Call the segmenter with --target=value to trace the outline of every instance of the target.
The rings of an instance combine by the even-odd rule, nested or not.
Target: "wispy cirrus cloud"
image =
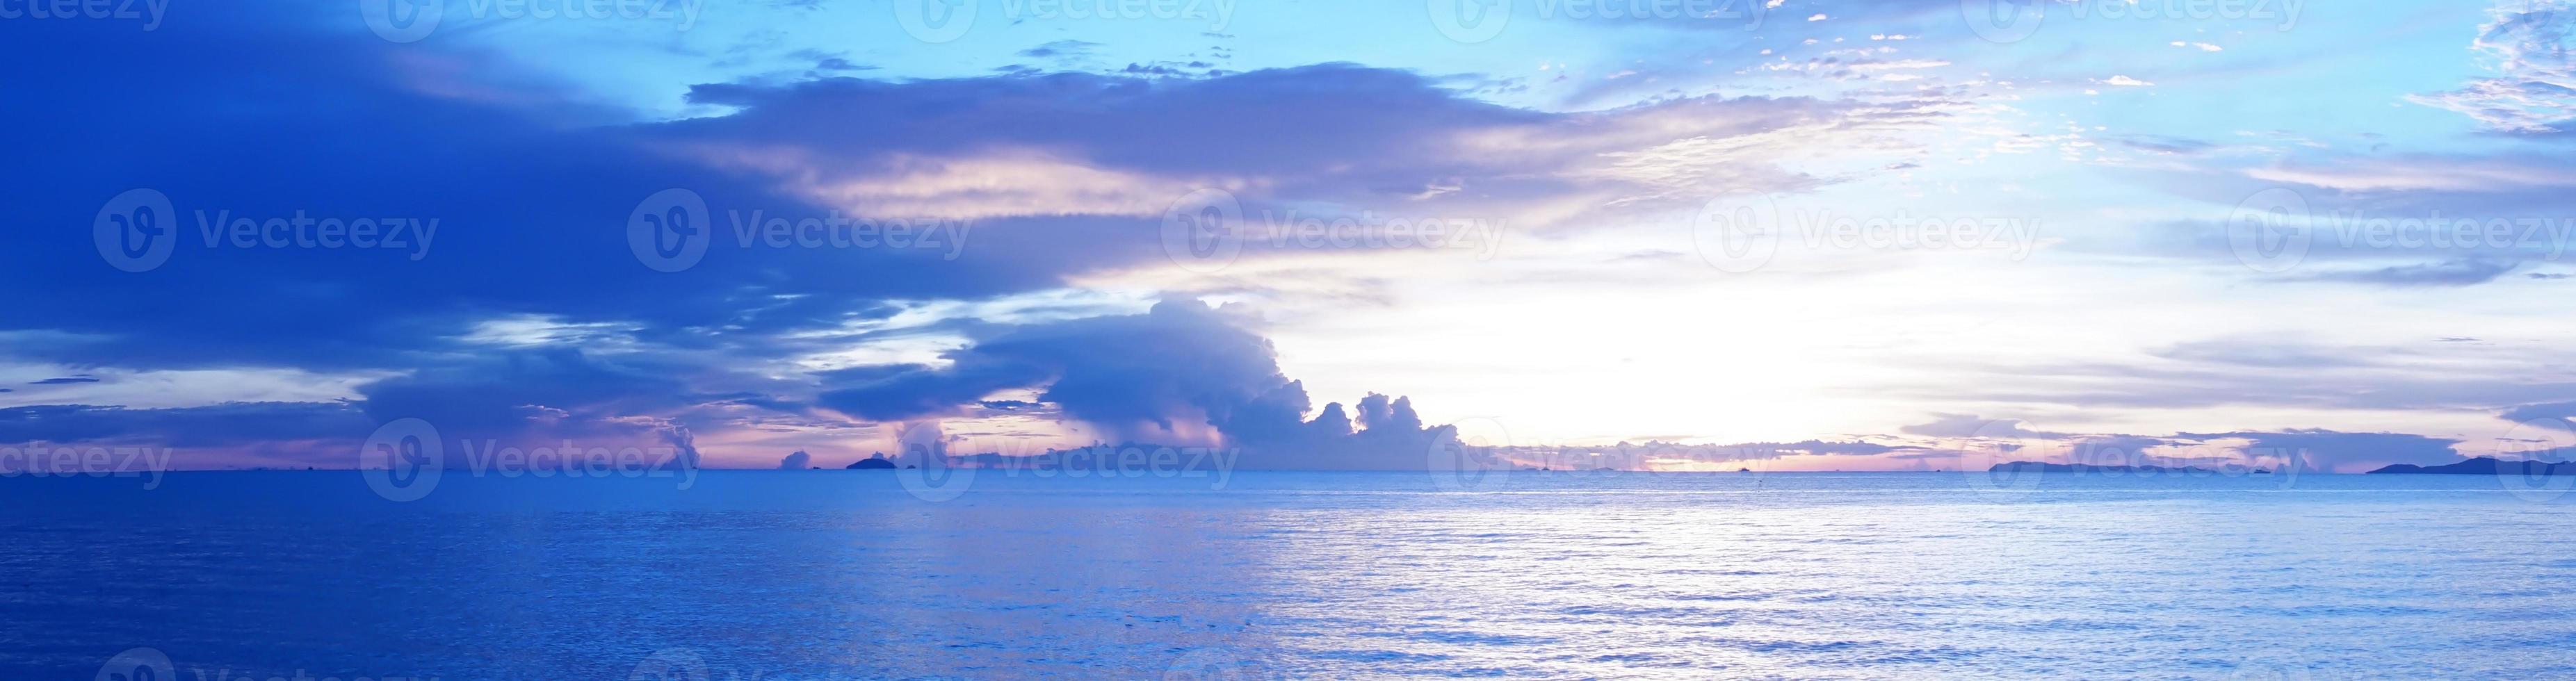
[[[2576,59],[2570,59],[2569,44],[2576,36],[2576,4],[2560,0],[2501,0],[2490,11],[2492,20],[2480,28],[2469,48],[2487,60],[2487,69],[2498,75],[2470,80],[2461,89],[2410,96],[2411,101],[2461,112],[2493,130],[2517,134],[2560,134],[2570,132],[2571,121],[2576,121]]]

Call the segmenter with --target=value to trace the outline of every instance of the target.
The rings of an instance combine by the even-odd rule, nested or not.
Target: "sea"
[[[1075,472],[825,470],[498,477],[451,471],[421,493],[386,494],[380,471],[239,471],[130,476],[0,478],[0,678],[117,680],[657,679],[1888,678],[2568,678],[2576,672],[2576,498],[2557,482],[2437,475],[2199,475],[1490,471],[1468,480],[1433,472],[1225,472],[1221,475],[1079,475]]]

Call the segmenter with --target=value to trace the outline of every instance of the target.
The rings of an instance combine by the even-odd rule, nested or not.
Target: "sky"
[[[154,447],[176,468],[351,467],[389,425],[415,418],[461,446],[657,446],[711,467],[832,466],[926,441],[953,452],[1017,454],[1121,441],[1241,449],[1245,467],[1413,469],[1449,443],[1485,449],[1522,466],[1603,460],[1656,469],[1927,470],[2011,459],[2360,470],[2489,455],[2564,459],[2576,444],[2571,245],[2576,245],[2576,2],[2335,3],[2294,0],[1445,0],[1378,2],[1227,0],[453,0],[282,1],[245,6],[0,0],[0,113],[10,240],[0,252],[0,445],[22,451]]]

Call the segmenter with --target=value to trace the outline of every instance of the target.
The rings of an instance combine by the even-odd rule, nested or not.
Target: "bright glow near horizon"
[[[77,229],[11,251],[45,296],[2,328],[15,442],[185,442],[190,467],[329,464],[372,423],[419,414],[499,438],[691,442],[711,465],[764,466],[797,449],[826,464],[889,449],[914,425],[965,448],[1027,449],[1133,439],[1232,440],[1259,428],[1217,417],[1274,407],[1276,383],[1302,381],[1307,419],[1373,392],[1405,396],[1427,424],[1473,422],[1518,446],[1850,442],[1899,450],[1785,453],[1777,468],[1922,469],[1973,439],[1944,423],[1994,423],[2038,439],[2251,460],[2247,447],[2308,446],[2329,470],[2451,460],[2573,430],[2568,249],[2576,235],[2567,3],[2236,7],[2052,4],[2046,22],[1998,32],[1951,2],[1791,2],[1752,18],[1572,16],[1513,2],[1498,34],[1460,27],[1405,3],[1223,4],[1223,16],[1066,18],[1025,3],[985,2],[958,36],[912,26],[882,5],[697,8],[690,16],[591,20],[478,15],[462,5],[420,36],[365,24],[338,6],[277,8],[283,22],[180,16],[128,40],[133,56],[84,49],[99,24],[48,39],[85,58],[30,90],[56,107],[162,56],[259,49],[133,85],[190,105],[137,134],[104,117],[22,155],[36,222],[89,225],[141,186],[174,205],[178,244],[167,265],[128,263]],[[417,257],[196,239],[199,214],[439,217],[444,229]],[[647,196],[672,187],[701,200],[706,256],[667,268],[625,230]],[[944,225],[874,233],[862,247],[741,223],[749,213]],[[1206,196],[1222,196],[1233,249],[1208,257],[1178,245]],[[1396,224],[1439,227],[1452,241],[1390,240]],[[348,161],[359,143],[407,150],[387,164]],[[1146,310],[1190,298],[1222,306],[1212,313]]]

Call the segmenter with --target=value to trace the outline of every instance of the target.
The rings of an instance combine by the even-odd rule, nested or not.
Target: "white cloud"
[[[2560,129],[2557,124],[2576,118],[2576,61],[2569,58],[2567,43],[2576,32],[2576,0],[2505,0],[2490,11],[2493,20],[2484,26],[2470,48],[2487,56],[2490,70],[2498,76],[2471,80],[2459,90],[2408,96],[2409,101],[2455,111],[2474,118],[2491,129],[2521,132],[2548,132]]]

